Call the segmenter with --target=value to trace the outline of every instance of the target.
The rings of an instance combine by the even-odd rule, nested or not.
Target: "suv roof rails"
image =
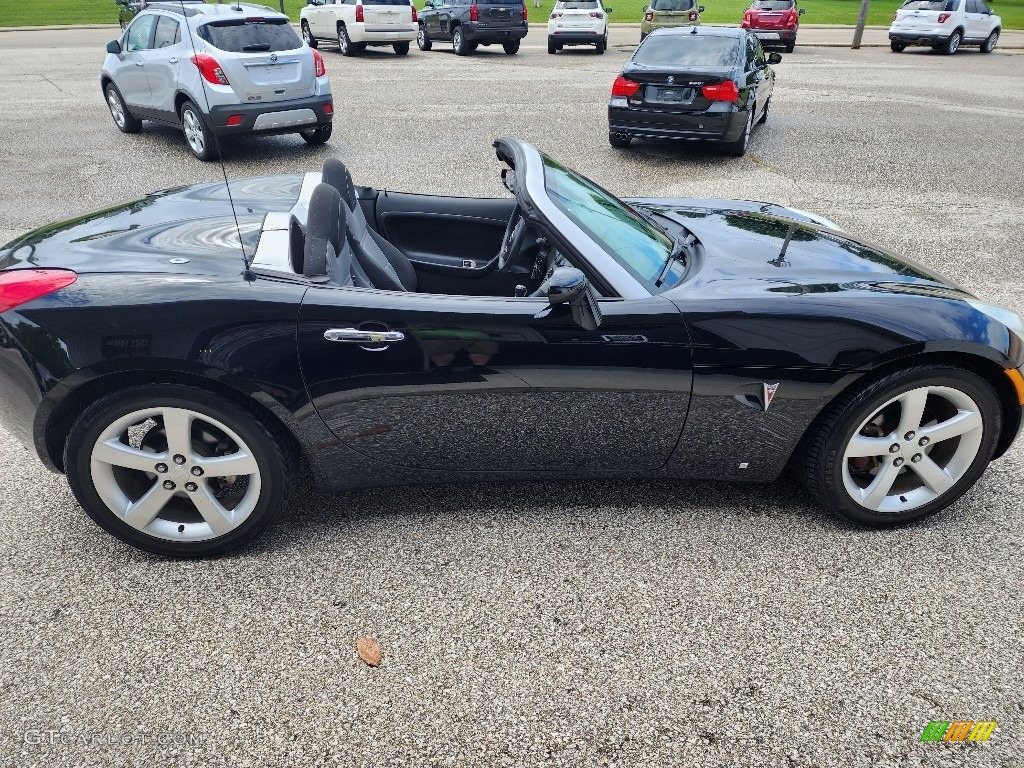
[[[166,2],[148,2],[145,8],[174,13],[188,17],[203,15],[225,15],[223,9],[234,10],[240,12],[255,10],[271,13],[277,16],[282,16],[279,10],[264,5],[246,2],[218,3],[214,4],[203,2],[187,2],[183,4],[172,0],[166,0]]]

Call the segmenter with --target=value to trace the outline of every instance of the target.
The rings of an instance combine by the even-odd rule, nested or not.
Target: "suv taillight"
[[[77,275],[74,271],[62,269],[16,269],[0,272],[0,314],[21,305],[34,300],[72,284],[76,281]]]
[[[322,56],[318,50],[312,49],[315,66],[315,77],[319,78],[326,75],[325,63]]]
[[[412,5],[412,22],[414,23],[418,23],[418,14],[417,10],[414,5],[413,7]]]
[[[364,22],[364,13],[362,5],[357,5],[355,13],[355,20],[358,24]]]
[[[475,2],[470,8],[470,21],[478,21],[479,17],[478,8]]]
[[[649,22],[654,20],[653,19],[653,12],[647,11],[644,16],[644,20]]]
[[[604,17],[603,13],[599,12],[590,12],[590,17],[598,19],[603,19]]]
[[[628,97],[636,94],[640,87],[640,83],[629,80],[619,74],[614,81],[611,96],[624,96]]]
[[[749,28],[751,21],[751,12],[746,12],[743,17],[741,24],[741,28]]]
[[[795,27],[798,21],[798,16],[796,10],[791,10],[786,23],[786,28],[791,28]]]
[[[943,23],[953,15],[950,13],[940,13],[937,20],[939,24]]]
[[[702,93],[704,97],[712,101],[717,101],[736,102],[739,98],[739,93],[735,82],[730,79],[720,84],[710,85],[706,85],[702,87]]]
[[[563,15],[562,13],[552,12],[549,18],[551,19],[555,19],[559,18]]]
[[[207,54],[198,54],[191,57],[192,63],[196,65],[204,79],[213,84],[230,85],[229,80],[220,65],[214,57]]]

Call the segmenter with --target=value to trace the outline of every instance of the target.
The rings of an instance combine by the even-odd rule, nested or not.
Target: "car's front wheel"
[[[753,128],[754,122],[755,105],[751,105],[747,112],[747,117],[743,133],[736,141],[725,143],[725,149],[727,154],[737,157],[742,157],[746,153],[749,143],[750,136]]]
[[[856,523],[877,527],[904,524],[932,515],[949,506],[975,483],[992,459],[1001,426],[1001,406],[990,384],[974,372],[945,366],[929,365],[892,373],[855,392],[842,396],[805,443],[801,471],[805,485],[818,502]]]
[[[314,145],[321,145],[327,142],[331,136],[333,123],[328,122],[319,125],[314,129],[309,129],[300,132],[300,136],[307,144]]]
[[[108,395],[87,409],[72,429],[66,445],[65,464],[70,487],[87,514],[99,525],[124,542],[149,552],[176,557],[197,557],[217,555],[244,544],[258,536],[284,507],[296,470],[296,459],[284,436],[235,403],[207,391],[182,386],[150,385]]]
[[[184,135],[190,149],[197,159],[204,161],[211,161],[217,158],[216,140],[198,108],[190,101],[186,101],[181,110],[181,119]]]
[[[142,121],[132,115],[125,104],[119,91],[114,84],[110,82],[106,89],[106,96],[109,110],[116,125],[122,133],[135,133],[142,129]]]
[[[311,33],[307,20],[302,20],[301,25],[301,35],[304,42],[311,48],[317,48],[317,40]]]
[[[985,40],[980,47],[980,51],[983,53],[991,53],[996,48],[1000,33],[1000,29],[995,29]]]
[[[905,51],[906,45],[899,41],[895,40],[891,40],[890,43],[891,51],[899,53]]]
[[[417,45],[421,51],[430,51],[432,47],[432,42],[426,33],[425,26],[421,24],[418,29],[417,36]]]

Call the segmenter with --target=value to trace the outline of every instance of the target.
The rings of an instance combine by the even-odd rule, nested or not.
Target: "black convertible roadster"
[[[870,527],[906,523],[942,510],[964,493],[1016,437],[1024,401],[1024,326],[1013,312],[980,301],[930,270],[845,234],[823,218],[770,204],[715,199],[619,199],[526,143],[504,138],[495,144],[509,198],[479,199],[409,194],[354,186],[345,166],[332,158],[320,172],[249,179],[226,186],[210,184],[175,189],[29,233],[0,250],[0,424],[66,477],[81,506],[104,529],[140,549],[181,557],[221,553],[256,537],[283,507],[302,456],[325,489],[481,480],[617,477],[710,478],[769,482],[789,468],[822,505]]]

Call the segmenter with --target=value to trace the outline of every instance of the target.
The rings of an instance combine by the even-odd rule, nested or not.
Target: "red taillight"
[[[477,5],[474,2],[470,9],[470,21],[479,21],[478,9]]]
[[[237,126],[242,123],[243,117],[241,114],[235,114],[229,116],[226,121],[226,126]]]
[[[629,80],[620,75],[614,81],[611,96],[624,96],[628,97],[636,94],[640,87],[640,83]]]
[[[417,9],[413,6],[411,10],[412,10],[412,22],[414,23],[418,23],[418,14]]]
[[[322,56],[318,50],[312,49],[315,66],[315,76],[319,78],[326,75],[326,67]]]
[[[603,13],[599,12],[590,12],[590,17],[598,19],[603,19],[604,17]]]
[[[654,20],[653,19],[653,12],[646,12],[644,16],[644,20],[649,22]]]
[[[795,27],[798,21],[798,17],[795,10],[791,10],[790,14],[787,19],[786,26],[787,28],[791,28]]]
[[[744,14],[741,24],[741,28],[749,28],[751,21],[751,14],[748,12]]]
[[[953,15],[949,13],[940,13],[937,20],[939,24],[942,24]]]
[[[698,15],[696,11],[691,11],[688,17],[689,21],[693,22],[698,20]]]
[[[17,269],[0,272],[0,314],[21,305],[34,300],[72,284],[77,280],[77,274],[71,270],[59,269]]]
[[[364,13],[362,5],[357,5],[355,13],[355,22],[364,22]]]
[[[330,104],[325,104],[323,107],[323,111],[325,114],[332,115],[333,113],[333,106]]]
[[[522,10],[522,18],[523,22],[528,20],[528,15],[527,6],[523,3]]]
[[[191,57],[192,63],[196,65],[204,79],[213,84],[231,85],[220,65],[214,57],[207,54],[198,54]]]
[[[720,84],[712,85],[706,85],[702,87],[702,93],[705,98],[714,101],[719,101],[734,102],[738,101],[739,95],[738,89],[734,81],[729,80]]]

